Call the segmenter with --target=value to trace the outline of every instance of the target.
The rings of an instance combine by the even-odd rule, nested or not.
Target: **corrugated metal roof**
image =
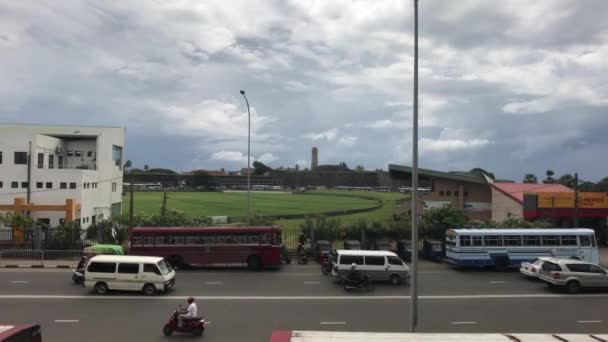
[[[487,184],[485,178],[472,173],[456,172],[446,172],[424,169],[419,168],[418,171],[421,176],[440,178],[479,184]],[[412,172],[412,168],[408,166],[404,166],[392,164],[388,164],[389,172],[397,172],[410,173]]]
[[[497,190],[505,194],[518,202],[523,204],[524,193],[556,192],[573,192],[573,190],[567,187],[560,184],[539,184],[517,183],[496,183],[496,182],[490,185]]]

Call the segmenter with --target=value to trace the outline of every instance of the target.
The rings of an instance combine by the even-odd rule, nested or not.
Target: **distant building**
[[[208,174],[212,176],[223,176],[227,175],[227,174],[224,168],[223,168],[219,170],[202,170],[204,169],[197,170],[193,170],[188,172],[182,173],[185,175],[189,175],[187,176],[193,175],[197,173],[203,172]]]
[[[508,218],[524,218],[524,194],[536,194],[541,192],[562,193],[574,193],[573,190],[560,184],[539,184],[517,183],[494,182],[490,184],[492,195],[492,220],[501,221]]]
[[[85,228],[103,219],[107,219],[121,214],[123,163],[125,128],[12,124],[1,124],[0,129],[0,213],[11,212],[25,213],[29,211],[31,217],[51,226],[55,226],[70,221],[78,221]]]
[[[420,203],[421,209],[428,209],[446,205],[450,205],[459,209],[470,219],[481,220],[488,220],[491,216],[492,193],[488,184],[487,179],[482,173],[452,172],[446,172],[423,169],[418,169],[419,176]],[[411,189],[411,167],[389,164],[389,173],[393,188]]]
[[[317,147],[313,147],[312,149],[311,162],[311,170],[316,170],[316,169],[318,166],[318,151]]]

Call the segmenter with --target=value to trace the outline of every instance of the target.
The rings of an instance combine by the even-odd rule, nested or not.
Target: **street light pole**
[[[250,172],[251,174],[250,165],[250,139],[251,119],[249,103],[244,90],[240,90],[241,95],[243,96],[245,100],[247,105],[248,117],[248,139],[247,162],[247,169],[246,167],[247,173],[247,224],[250,225],[250,188],[251,190],[250,181]]]
[[[411,199],[412,207],[411,211],[412,215],[411,250],[411,292],[410,321],[410,332],[415,332],[417,326],[418,314],[418,276],[417,272],[418,264],[418,188],[418,0],[414,0],[414,80],[413,103],[413,136],[412,171],[412,184]]]

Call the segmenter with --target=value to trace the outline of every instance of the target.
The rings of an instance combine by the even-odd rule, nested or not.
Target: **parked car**
[[[423,246],[421,252],[421,256],[426,259],[434,261],[441,261],[444,256],[444,246],[442,242],[437,240],[423,240]]]
[[[542,265],[546,260],[551,258],[544,257],[540,257],[535,259],[528,262],[522,262],[520,266],[520,273],[527,277],[532,278],[539,278],[542,269]]]
[[[410,276],[410,268],[395,253],[387,251],[353,250],[337,250],[335,259],[333,263],[332,274],[337,280],[341,280],[347,275],[354,263],[356,265],[356,269],[369,277],[373,281],[388,281],[392,284],[396,285],[408,280]]]
[[[347,250],[361,250],[361,245],[360,241],[356,240],[345,240],[344,243],[344,249]]]
[[[569,259],[564,259],[548,258],[542,265],[540,279],[546,282],[551,286],[555,286],[563,288],[567,292],[571,294],[576,293],[585,288],[608,288],[608,271],[596,264],[584,261]]]
[[[326,240],[317,240],[315,243],[315,248],[314,255],[317,261],[320,263],[327,260],[329,254],[330,254],[332,250],[332,246],[330,242]]]

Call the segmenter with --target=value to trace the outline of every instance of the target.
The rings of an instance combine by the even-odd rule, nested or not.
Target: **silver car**
[[[520,266],[520,273],[527,277],[534,278],[538,278],[540,277],[541,269],[543,263],[550,258],[546,257],[541,257],[530,261],[531,262],[522,262]]]
[[[569,259],[561,259],[549,258],[541,266],[542,269],[540,279],[546,282],[550,285],[564,288],[568,293],[573,294],[578,292],[583,288],[608,288],[608,271],[598,265],[584,261]]]

